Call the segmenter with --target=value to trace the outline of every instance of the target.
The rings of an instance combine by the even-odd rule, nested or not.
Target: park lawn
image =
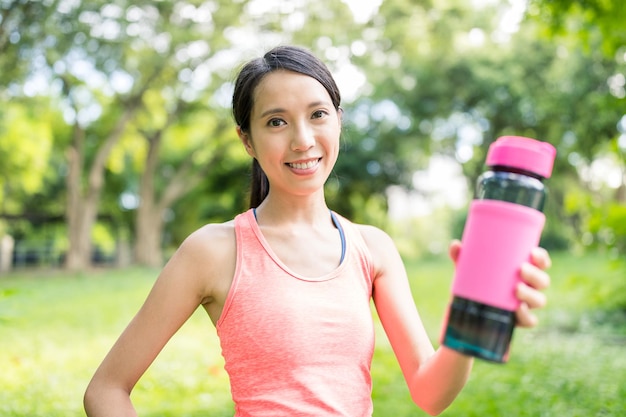
[[[553,284],[548,291],[550,305],[540,313],[541,325],[536,329],[516,329],[509,364],[499,365],[477,361],[467,386],[443,416],[626,416],[626,319],[624,313],[602,311],[598,306],[604,304],[616,287],[605,283],[624,281],[626,270],[613,268],[603,255],[576,256],[557,253],[551,273]],[[83,416],[82,394],[91,375],[116,338],[140,306],[159,271],[145,269],[101,270],[85,274],[68,276],[60,271],[31,271],[0,277],[0,416],[57,417]],[[199,309],[169,343],[133,392],[133,400],[141,416],[232,416],[233,410],[215,329],[204,312]],[[407,261],[415,299],[427,329],[433,340],[437,340],[452,278],[452,267],[448,260]],[[373,367],[375,417],[425,416],[411,402],[397,362],[379,326]]]

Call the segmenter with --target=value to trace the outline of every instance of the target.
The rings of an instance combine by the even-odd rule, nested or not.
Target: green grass
[[[624,269],[615,268],[601,255],[574,256],[555,255],[551,274],[554,284],[548,291],[550,305],[540,312],[541,324],[537,329],[516,329],[509,364],[498,365],[477,361],[468,385],[443,416],[626,416],[626,316],[615,309],[607,310],[599,307],[609,306],[626,274]],[[116,338],[140,306],[158,272],[152,270],[131,269],[122,271],[104,270],[82,275],[67,276],[60,272],[22,272],[0,277],[0,416],[57,417],[83,416],[82,393],[93,372]],[[226,376],[214,327],[204,312],[198,311],[171,341],[133,391],[133,401],[141,416],[232,416],[233,412]],[[375,417],[426,416],[412,404],[394,356],[380,327],[373,366]],[[435,341],[438,336],[452,278],[452,267],[446,259],[407,263],[417,304],[428,331]]]

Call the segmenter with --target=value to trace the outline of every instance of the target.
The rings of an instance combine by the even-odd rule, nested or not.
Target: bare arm
[[[208,226],[191,235],[181,246],[160,274],[142,307],[121,335],[105,358],[93,377],[86,391],[84,399],[85,411],[89,417],[102,417],[109,416],[124,417],[137,415],[130,400],[130,394],[134,386],[168,341],[201,304],[211,302],[212,293],[223,271],[225,261],[234,257],[234,253],[228,258],[232,247],[222,225],[216,225],[212,228]]]
[[[456,397],[465,385],[471,371],[473,359],[443,346],[435,351],[426,333],[414,303],[404,265],[391,239],[386,233],[372,227],[362,227],[362,233],[372,252],[377,272],[374,283],[374,301],[378,314],[398,360],[413,400],[419,406],[430,414],[435,415],[446,409]],[[550,278],[540,269],[549,266],[549,258],[544,251],[534,251],[533,262],[540,267],[525,264],[522,275],[528,284],[520,284],[517,293],[523,305],[517,313],[518,319],[522,325],[531,326],[536,323],[536,318],[527,310],[545,305],[545,297],[537,289],[546,288]],[[450,247],[450,255],[455,261],[460,250],[460,243],[455,241]]]
[[[373,299],[379,316],[399,363],[414,402],[428,413],[437,414],[442,411],[453,401],[465,384],[471,370],[473,359],[445,348],[435,351],[420,318],[412,296],[404,264],[391,239],[386,233],[374,228],[365,228],[363,234],[373,254],[377,272],[374,283]]]

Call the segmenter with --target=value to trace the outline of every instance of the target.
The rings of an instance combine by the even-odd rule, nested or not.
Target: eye
[[[327,112],[323,110],[318,110],[314,112],[313,111],[312,118],[316,119],[326,117],[324,116],[328,115],[328,112]]]
[[[277,118],[271,118],[267,123],[268,126],[273,127],[279,127],[285,124],[286,124],[284,120]]]

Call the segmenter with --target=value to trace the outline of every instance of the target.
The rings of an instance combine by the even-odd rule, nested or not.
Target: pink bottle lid
[[[556,154],[556,150],[554,146],[548,143],[529,138],[517,136],[504,136],[499,138],[490,145],[486,160],[486,166],[507,166],[531,172],[539,175],[544,178],[550,178]]]

